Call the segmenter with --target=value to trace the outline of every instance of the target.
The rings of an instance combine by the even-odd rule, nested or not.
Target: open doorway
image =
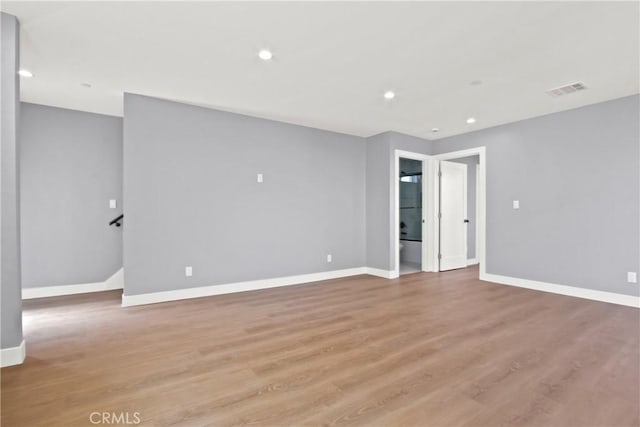
[[[466,157],[454,159],[447,161],[466,168],[466,172],[465,185],[463,190],[464,198],[464,205],[463,212],[464,216],[463,223],[464,231],[466,235],[464,240],[466,244],[464,255],[466,265],[471,265],[478,264],[478,260],[477,256],[478,250],[478,244],[477,205],[478,192],[479,155],[475,155]],[[441,192],[441,201],[443,196]],[[444,160],[442,163],[448,162]]]
[[[390,278],[399,277],[402,263],[402,274],[423,271],[434,271],[434,265],[435,237],[433,233],[434,185],[436,181],[433,176],[433,164],[432,157],[428,155],[400,150],[395,150],[394,159],[395,166],[392,174],[394,207],[392,211],[392,221],[391,248],[393,271],[390,272]]]
[[[399,275],[415,273],[422,271],[423,213],[423,161],[401,157],[399,161],[399,219],[400,234],[399,249],[400,264],[399,269]]]
[[[468,231],[468,226],[470,222],[467,209],[469,203],[468,184],[468,165],[455,160],[447,161],[442,160],[439,164],[439,185],[440,193],[439,228],[440,237],[439,246],[439,271],[444,271],[467,267]]]
[[[440,161],[440,213],[439,217],[440,229],[440,271],[455,269],[477,264],[478,242],[477,209],[479,161],[479,154],[467,157]]]
[[[446,271],[480,264],[480,276],[485,269],[484,261],[485,241],[485,217],[486,195],[485,152],[484,146],[479,148],[443,154],[434,156],[436,172],[438,182],[435,200],[437,206],[436,211],[435,231],[437,235],[437,271]]]

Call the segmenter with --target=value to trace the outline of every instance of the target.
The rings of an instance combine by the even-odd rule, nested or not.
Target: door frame
[[[438,252],[434,253],[436,240],[429,235],[432,229],[435,216],[433,215],[434,209],[434,162],[432,156],[413,152],[395,149],[394,152],[394,166],[392,169],[392,201],[391,220],[392,224],[391,243],[393,272],[392,270],[390,279],[399,277],[400,258],[399,250],[400,230],[399,224],[400,212],[399,200],[400,194],[400,158],[404,158],[422,161],[422,215],[423,217],[421,255],[421,269],[428,272],[435,271],[434,267],[438,265],[433,263],[434,254],[436,258]]]
[[[475,256],[472,260],[474,264],[479,264],[479,259],[480,248],[479,241],[480,243],[479,233],[478,218],[480,217],[478,203],[480,191],[480,184],[479,186],[480,178],[480,164],[476,165],[475,184],[475,190],[476,200],[474,201],[475,205],[475,216],[476,220],[475,233]]]
[[[476,255],[480,265],[480,277],[485,276],[486,272],[486,169],[486,147],[482,146],[469,149],[439,154],[431,156],[432,162],[432,168],[430,176],[432,181],[439,182],[437,167],[441,160],[450,160],[477,155],[479,156],[477,190],[476,197],[476,233],[477,237],[476,244],[478,251]],[[439,205],[440,200],[439,185],[435,185],[433,189],[433,197],[430,199],[435,209],[434,219],[436,219],[440,208]],[[439,248],[439,242],[440,238],[438,221],[433,220],[430,225],[431,234],[434,238],[435,248]],[[439,270],[438,250],[432,253],[431,265],[437,267],[435,271]]]

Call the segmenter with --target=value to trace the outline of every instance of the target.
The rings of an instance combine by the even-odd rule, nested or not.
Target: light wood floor
[[[305,285],[121,309],[119,292],[32,300],[24,303],[24,326],[28,355],[24,365],[2,369],[2,426],[88,426],[90,412],[139,412],[144,426],[187,426],[253,424],[280,426],[289,425],[490,426],[513,425],[546,426],[628,426],[640,424],[639,405],[639,310],[477,281],[477,268],[442,273],[418,273],[391,280],[362,276]]]

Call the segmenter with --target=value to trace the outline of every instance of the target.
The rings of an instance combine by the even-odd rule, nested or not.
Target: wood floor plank
[[[24,331],[29,355],[23,365],[1,369],[2,426],[90,426],[91,412],[138,412],[144,426],[266,425],[272,426],[358,425],[369,426],[639,426],[640,422],[640,310],[478,281],[477,267],[442,273],[417,273],[390,280],[369,276],[358,276],[309,284],[136,307],[121,308],[119,291],[31,300],[24,302]]]

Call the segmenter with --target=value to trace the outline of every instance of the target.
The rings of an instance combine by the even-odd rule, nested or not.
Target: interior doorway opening
[[[478,264],[477,255],[478,236],[477,213],[479,154],[467,157],[440,161],[440,212],[439,216],[440,240],[440,271],[444,271]]]
[[[437,206],[435,224],[437,239],[437,271],[446,271],[480,264],[479,273],[481,277],[485,273],[486,199],[486,168],[485,147],[477,148],[433,156],[436,164],[438,184],[435,202]]]
[[[391,239],[391,261],[393,268],[390,277],[397,277],[402,273],[425,271],[434,271],[434,255],[435,241],[433,233],[434,183],[432,156],[400,150],[395,150],[395,165],[392,177],[393,201]]]
[[[400,234],[399,249],[400,264],[399,275],[422,272],[423,214],[423,161],[401,157],[399,161],[399,219]]]

